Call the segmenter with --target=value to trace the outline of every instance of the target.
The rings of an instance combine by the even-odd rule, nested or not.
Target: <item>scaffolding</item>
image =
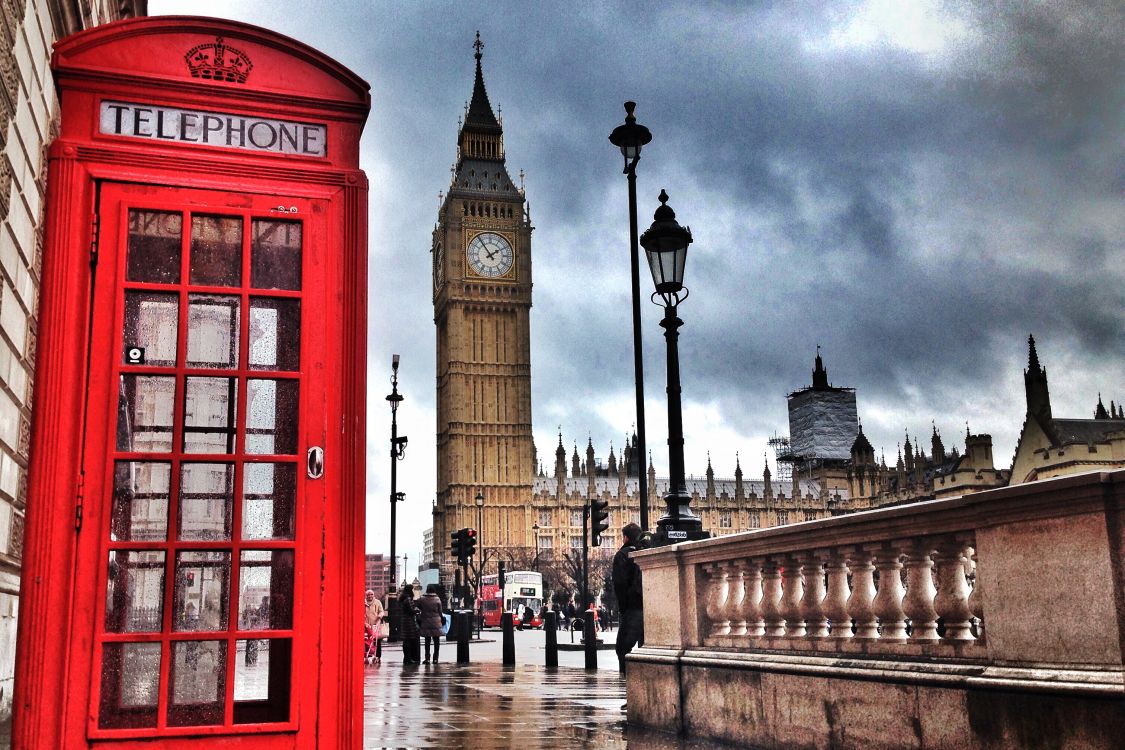
[[[776,468],[775,479],[776,486],[781,487],[787,486],[792,482],[793,460],[788,436],[774,434],[767,442],[774,451]]]

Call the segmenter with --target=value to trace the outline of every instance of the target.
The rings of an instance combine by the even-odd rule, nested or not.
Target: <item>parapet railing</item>
[[[636,553],[645,581],[646,644],[637,658],[727,658],[743,655],[802,653],[806,658],[850,656],[845,665],[898,659],[935,665],[948,662],[1117,673],[1095,679],[1103,688],[1120,692],[1125,605],[1125,531],[1125,470],[1077,476],[744,533]]]

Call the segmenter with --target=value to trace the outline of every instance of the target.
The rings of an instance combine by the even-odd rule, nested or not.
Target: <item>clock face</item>
[[[499,234],[488,232],[483,232],[475,236],[469,243],[467,249],[467,258],[470,266],[476,274],[483,277],[494,278],[506,276],[512,268],[514,256],[513,249],[507,240]]]
[[[435,289],[440,288],[444,283],[444,250],[443,245],[438,244],[435,254],[434,267],[434,281]]]

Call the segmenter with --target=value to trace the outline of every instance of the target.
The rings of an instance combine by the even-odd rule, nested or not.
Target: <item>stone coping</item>
[[[853,659],[805,654],[800,655],[754,652],[719,653],[712,650],[680,650],[639,647],[629,654],[627,660],[657,665],[797,674],[830,678],[958,688],[1080,695],[1113,698],[1125,698],[1125,686],[1121,669],[1060,668],[1057,664],[1044,665],[1028,664],[1016,665],[898,659]]]

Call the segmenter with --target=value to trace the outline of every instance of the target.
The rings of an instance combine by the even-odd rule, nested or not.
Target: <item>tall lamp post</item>
[[[532,525],[533,539],[535,547],[535,554],[533,564],[533,569],[535,572],[539,572],[539,568],[540,546],[538,532],[541,529],[537,522]]]
[[[650,299],[656,304],[663,304],[666,313],[660,325],[664,328],[667,345],[667,391],[668,403],[670,488],[665,496],[666,514],[659,519],[653,542],[658,546],[689,540],[706,538],[710,535],[702,529],[701,521],[690,509],[691,498],[686,489],[684,458],[684,445],[678,346],[678,330],[683,322],[677,315],[677,307],[690,294],[683,284],[687,249],[692,240],[689,228],[680,226],[671,207],[667,205],[668,194],[662,189],[659,199],[661,204],[655,212],[653,225],[639,238],[646,253],[656,290]]]
[[[404,493],[397,492],[397,462],[403,458],[408,440],[406,436],[397,436],[397,410],[404,397],[397,390],[400,357],[397,353],[392,355],[392,391],[386,398],[390,405],[392,417],[390,443],[390,502],[391,506],[390,519],[391,592],[395,591],[397,584],[396,531],[396,507],[398,502],[404,499]]]
[[[615,128],[609,136],[611,143],[619,149],[625,159],[623,173],[627,176],[628,186],[630,230],[630,254],[632,298],[633,338],[637,424],[637,450],[635,456],[638,468],[640,511],[640,524],[643,529],[649,528],[647,479],[643,457],[647,455],[644,409],[643,361],[640,306],[638,232],[636,188],[636,165],[639,160],[642,147],[652,140],[651,132],[645,127],[637,123],[634,113],[636,102],[628,101],[623,104],[626,111],[625,123]]]

